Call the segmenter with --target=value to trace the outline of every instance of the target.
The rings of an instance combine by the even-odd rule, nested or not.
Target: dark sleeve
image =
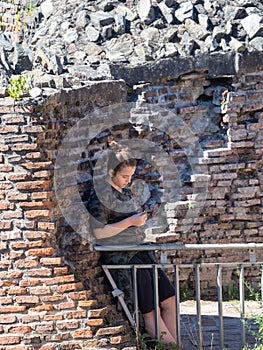
[[[108,217],[109,215],[108,210],[99,200],[96,194],[95,190],[92,190],[89,197],[89,200],[85,202],[85,205],[90,215],[90,222],[93,229],[95,228],[99,228],[104,227],[107,223],[108,225]]]

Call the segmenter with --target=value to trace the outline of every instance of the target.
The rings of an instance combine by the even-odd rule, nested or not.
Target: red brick
[[[20,201],[27,200],[28,198],[28,194],[23,194],[19,193],[21,194],[9,194],[7,195],[7,199],[10,201]]]
[[[16,227],[17,227],[21,229],[34,229],[36,225],[36,222],[32,220],[30,221],[19,221],[17,219],[15,223]]]
[[[25,211],[25,217],[29,219],[44,218],[50,218],[51,216],[51,211],[49,210],[27,210],[29,211]]]
[[[13,174],[8,176],[8,179],[11,181],[22,181],[30,179],[30,175],[26,173],[22,173],[20,174]]]
[[[61,265],[63,261],[62,257],[55,257],[53,258],[41,258],[40,260],[41,264],[45,266],[45,265],[49,266],[50,265],[54,266],[55,265]]]
[[[42,156],[40,152],[28,152],[25,157],[25,158],[30,159],[41,159]]]
[[[87,316],[87,312],[84,310],[74,310],[76,311],[71,311],[67,312],[67,318],[70,319],[77,319],[86,318]]]
[[[16,135],[14,136],[5,136],[4,139],[5,143],[14,143],[19,142],[17,143],[24,142],[28,142],[29,138],[29,135]]]
[[[63,310],[75,308],[75,303],[73,302],[66,302],[58,304],[58,308],[59,310]],[[1,298],[0,301],[1,303]]]
[[[9,146],[7,145],[0,145],[0,152],[5,152],[9,150]]]
[[[71,291],[83,288],[83,284],[80,282],[76,283],[73,283],[69,284],[61,285],[56,288],[56,291],[59,293],[63,293],[69,291]]]
[[[20,335],[20,334],[22,335],[23,334],[27,334],[32,332],[32,328],[28,326],[18,326],[10,328],[8,332],[11,333],[16,333]]]
[[[40,279],[36,278],[32,278],[28,279],[20,281],[19,285],[22,287],[26,287],[39,285],[41,283]]]
[[[29,181],[21,182],[16,184],[17,189],[22,190],[31,190],[46,189],[50,187],[51,185],[51,181],[49,180],[37,180],[33,181]]]
[[[2,221],[0,223],[0,230],[9,230],[11,227],[11,222],[9,221],[4,221],[6,222]]]
[[[44,345],[43,345],[37,348],[37,350],[56,350],[57,348],[57,344],[51,345],[53,344],[46,344]]]
[[[26,310],[26,306],[24,305],[22,306],[10,306],[0,307],[0,313],[13,313],[24,312]]]
[[[30,288],[29,290],[30,294],[35,295],[40,295],[51,294],[51,290],[50,288],[45,286],[46,287],[38,287]]]
[[[0,210],[12,210],[14,209],[14,205],[12,202],[11,204],[7,202],[0,202]]]
[[[44,191],[46,192],[42,191],[44,192],[36,192],[32,193],[32,199],[36,200],[37,199],[46,199],[53,198],[55,194],[54,193],[53,191]]]
[[[40,133],[44,130],[44,126],[40,125],[33,125],[31,126],[24,126],[23,128],[23,132],[26,133]]]
[[[33,177],[36,178],[49,178],[52,174],[50,170],[45,170],[41,171],[38,171],[34,172]]]
[[[17,279],[22,277],[23,276],[23,272],[21,271],[13,271],[7,272],[1,271],[0,274],[0,279]]]
[[[27,268],[33,268],[38,266],[38,261],[36,260],[22,259],[17,261],[16,260],[15,265],[18,268],[24,269]]]
[[[40,320],[40,316],[36,314],[32,315],[21,315],[21,322],[23,323],[27,323],[38,322]]]
[[[12,212],[6,212],[2,214],[2,218],[5,219],[18,218],[22,218],[22,212],[14,211],[10,211]]]
[[[53,202],[41,201],[32,201],[30,202],[21,202],[20,205],[21,208],[38,208],[49,207],[54,205]]]
[[[45,277],[50,276],[52,275],[52,271],[51,269],[43,268],[41,269],[29,270],[27,274],[29,275],[27,276],[34,277]]]
[[[0,345],[6,345],[19,344],[20,342],[20,337],[18,336],[1,336],[0,339]]]
[[[3,324],[11,324],[16,322],[17,321],[17,317],[14,315],[0,315],[0,323]]]
[[[7,243],[0,243],[0,251],[8,249],[7,248]]]
[[[0,261],[0,269],[7,269],[11,268],[12,264],[11,261]]]
[[[75,280],[75,278],[73,274],[69,274],[71,275],[63,276],[59,276],[48,279],[44,279],[46,280],[44,282],[49,285],[54,284],[64,283],[71,282]]]
[[[48,311],[52,311],[54,310],[54,306],[52,305],[42,304],[44,305],[39,305],[35,307],[30,307],[29,310],[31,312],[37,312]]]
[[[0,164],[0,172],[9,172],[13,171],[13,166],[5,164]]]
[[[59,330],[70,330],[79,328],[79,322],[75,321],[68,322],[68,321],[66,322],[57,322],[56,325]]]
[[[41,240],[37,241],[25,242],[15,242],[11,244],[12,249],[25,249],[41,247],[43,245],[43,241]]]
[[[43,239],[50,238],[50,234],[49,232],[41,231],[25,231],[24,234],[26,239],[37,239],[41,238]]]
[[[104,322],[105,321],[101,318],[99,319],[90,319],[86,321],[86,325],[92,327],[99,327],[103,326]]]
[[[0,304],[3,305],[11,304],[13,303],[13,299],[10,297],[0,297]]]
[[[42,299],[44,302],[54,302],[52,303],[60,301],[65,300],[65,295],[52,295],[48,296],[43,296]]]
[[[45,324],[43,323],[39,325],[38,324],[35,328],[35,331],[41,333],[52,332],[54,328],[53,325],[53,323],[49,323]]]
[[[87,291],[86,290],[82,291],[76,292],[71,292],[69,293],[69,297],[73,300],[84,300],[90,297],[91,291]]]
[[[69,269],[66,265],[65,267],[55,267],[54,270],[54,274],[57,275],[64,275],[68,273]]]
[[[24,255],[24,251],[12,251],[8,253],[7,253],[4,255],[5,259],[9,259],[11,260],[19,258]]]
[[[9,114],[10,115],[6,115],[2,117],[6,124],[18,124],[25,123],[25,118],[22,116],[21,115]]]
[[[27,293],[27,289],[25,288],[17,287],[13,287],[8,289],[8,294],[11,295],[23,295]]]
[[[14,188],[13,187],[13,185],[9,183],[0,183],[0,190],[6,190]]]
[[[73,338],[76,339],[89,339],[93,337],[92,330],[88,329],[87,330],[83,329],[85,330],[78,330],[73,332]]]
[[[41,301],[40,300],[38,296],[27,296],[23,295],[25,296],[17,296],[16,298],[16,302],[19,304],[37,304]]]
[[[44,315],[44,321],[56,321],[63,320],[63,315],[61,314],[55,314],[53,315]]]
[[[26,169],[30,170],[34,170],[49,169],[51,167],[52,163],[53,162],[47,161],[49,162],[31,162],[27,161],[29,162],[19,164]]]
[[[19,127],[15,125],[7,125],[5,126],[0,126],[0,133],[3,134],[11,133],[15,134],[13,133],[18,133],[19,131]]]
[[[38,228],[42,230],[52,230],[52,231],[56,229],[55,223],[47,222],[39,222],[38,224]]]
[[[50,247],[48,248],[32,249],[28,250],[28,255],[31,256],[40,256],[38,257],[50,256],[54,254],[54,248]]]
[[[24,151],[35,150],[39,147],[38,146],[37,144],[31,144],[19,143],[12,146],[14,152],[15,151]]]

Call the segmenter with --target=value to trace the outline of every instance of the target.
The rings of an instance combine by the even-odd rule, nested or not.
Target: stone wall
[[[14,105],[8,99],[1,101],[1,156],[0,160],[1,178],[1,259],[0,263],[1,273],[0,344],[3,349],[79,349],[83,347],[123,348],[131,346],[130,329],[122,313],[116,311],[108,286],[98,264],[99,253],[94,252],[88,241],[83,238],[89,230],[88,226],[77,232],[67,223],[59,205],[54,186],[54,169],[60,144],[75,124],[87,116],[87,122],[81,124],[76,135],[77,145],[70,145],[73,163],[78,163],[83,154],[75,154],[73,150],[81,150],[87,141],[87,125],[98,127],[102,121],[100,114],[94,114],[94,109],[135,100],[138,113],[135,118],[139,118],[142,106],[149,105],[172,110],[168,125],[180,119],[191,128],[198,137],[203,152],[198,159],[200,170],[205,166],[207,176],[191,172],[184,160],[189,157],[178,143],[169,149],[181,174],[186,174],[182,181],[180,198],[167,204],[168,226],[153,232],[156,242],[191,243],[223,243],[262,242],[262,236],[262,143],[261,139],[262,119],[262,71],[251,72],[244,75],[210,77],[203,71],[187,72],[171,79],[160,78],[147,83],[137,83],[128,89],[123,80],[91,83],[81,88],[57,92],[46,99],[42,105],[34,105],[31,100],[24,100]],[[248,252],[216,250],[212,252],[182,251],[168,255],[168,260],[174,263],[249,261]],[[215,294],[215,271],[202,268],[202,298]],[[180,274],[181,285],[193,291],[194,276],[191,270]],[[236,272],[229,268],[224,274],[224,289],[227,293],[229,284],[235,284]],[[166,123],[162,123],[154,136],[158,147],[168,138],[163,132]],[[115,133],[117,138],[127,138],[129,125]],[[246,276],[256,278],[259,272],[255,269],[246,270]],[[149,136],[142,127],[136,135],[138,140]],[[102,142],[96,144],[97,151],[104,146]],[[66,189],[72,196],[75,186]],[[262,259],[262,252],[257,252],[258,261]],[[76,211],[76,218],[83,220]],[[67,172],[57,172],[63,174],[67,177]]]

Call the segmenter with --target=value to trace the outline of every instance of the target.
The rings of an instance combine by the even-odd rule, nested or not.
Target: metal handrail
[[[263,249],[263,243],[239,243],[219,244],[221,243],[215,244],[174,244],[168,243],[166,244],[153,244],[131,245],[121,245],[105,246],[95,245],[94,248],[97,251],[133,251],[138,250],[140,251],[145,250],[149,251],[150,250],[158,250],[162,251],[165,250],[209,250],[220,249],[224,250],[231,249]]]
[[[261,291],[263,296],[263,262],[256,262],[256,255],[255,253],[257,249],[263,249],[263,243],[241,243],[237,244],[147,244],[136,246],[94,246],[95,251],[131,251],[154,250],[160,250],[161,254],[169,250],[211,250],[220,249],[225,250],[229,249],[248,250],[250,255],[250,262],[240,262],[210,263],[182,264],[161,263],[153,264],[142,264],[138,265],[134,264],[118,265],[118,264],[102,266],[107,275],[110,269],[132,269],[136,271],[141,268],[152,268],[155,276],[155,299],[157,299],[156,290],[157,292],[156,272],[158,268],[173,268],[176,294],[176,312],[178,343],[179,347],[181,345],[180,322],[180,316],[179,305],[180,301],[179,292],[179,270],[185,268],[191,268],[195,269],[196,288],[196,314],[198,326],[199,349],[203,348],[203,343],[201,309],[200,276],[199,272],[201,267],[216,267],[217,271],[218,316],[219,320],[220,350],[224,350],[224,331],[223,322],[222,299],[222,267],[234,267],[239,269],[240,311],[240,319],[243,321],[245,313],[244,306],[244,267],[259,266],[261,269]],[[135,311],[135,320],[125,311],[133,327],[138,327],[138,312],[137,285],[135,281],[135,288],[134,293],[136,310]],[[241,333],[242,337],[242,344],[245,345],[246,338],[245,335],[245,325],[242,321]],[[156,329],[158,329],[158,319],[156,315]],[[159,339],[158,331],[156,335]]]

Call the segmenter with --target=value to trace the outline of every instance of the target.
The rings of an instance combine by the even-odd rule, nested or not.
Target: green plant
[[[244,321],[249,332],[256,340],[256,344],[252,347],[246,347],[242,350],[263,350],[263,314],[261,313],[259,314],[252,314],[249,319],[252,321],[252,324],[257,325],[257,329],[256,331],[252,329],[251,323],[248,322],[249,321]],[[253,289],[249,283],[245,281],[245,285],[248,290],[250,297],[254,299],[257,303],[258,302],[262,310],[263,305],[263,301],[261,297],[261,294]]]
[[[25,91],[27,91],[29,90],[29,86],[28,86],[33,76],[34,75],[21,75],[16,78],[10,78],[8,87],[7,91],[9,96],[15,100],[20,100]]]

